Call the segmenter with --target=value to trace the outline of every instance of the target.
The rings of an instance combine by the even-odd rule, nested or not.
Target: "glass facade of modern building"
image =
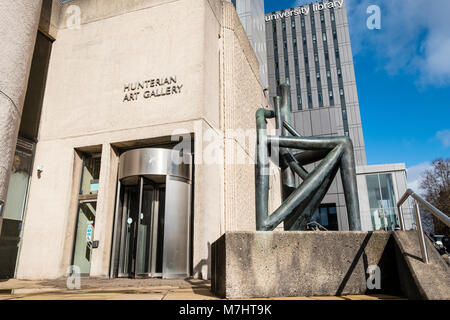
[[[377,174],[367,175],[366,177],[369,199],[371,217],[373,230],[394,230],[396,226],[399,226],[399,222],[393,183],[392,174],[388,173],[383,174]]]

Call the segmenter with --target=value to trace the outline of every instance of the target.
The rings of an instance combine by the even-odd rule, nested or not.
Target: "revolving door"
[[[114,227],[114,236],[111,269],[111,277],[145,277],[184,278],[189,276],[190,260],[190,227],[191,205],[191,155],[185,155],[181,158],[178,152],[167,149],[146,148],[129,151],[120,156],[119,171],[119,178]]]

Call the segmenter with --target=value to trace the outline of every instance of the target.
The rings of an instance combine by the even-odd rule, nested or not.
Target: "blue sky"
[[[405,162],[408,168],[408,179],[411,186],[417,188],[417,181],[424,169],[428,168],[431,161],[439,157],[450,157],[450,20],[448,16],[450,9],[450,0],[363,0],[346,0],[357,84],[368,162],[372,164]],[[312,2],[300,0],[265,0],[266,13]],[[369,5],[378,5],[381,10],[381,30],[369,30],[365,24],[369,16],[366,12]]]

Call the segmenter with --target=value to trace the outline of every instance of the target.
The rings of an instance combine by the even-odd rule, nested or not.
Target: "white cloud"
[[[346,0],[352,42],[353,52],[356,56],[361,53],[372,54],[378,58],[378,66],[393,74],[405,69],[410,73],[418,76],[418,84],[442,86],[450,85],[450,20],[448,16],[450,9],[450,0],[403,0],[399,1],[383,0]],[[381,11],[381,30],[369,30],[366,26],[366,21],[369,16],[366,12],[367,7],[374,4],[380,5]]]
[[[436,137],[436,138],[440,140],[444,147],[450,147],[450,130],[444,130],[437,132]]]
[[[412,190],[420,193],[422,191],[420,188],[420,182],[422,178],[425,171],[429,169],[431,169],[432,166],[430,162],[425,162],[414,166],[413,166],[407,169],[407,176],[408,188],[412,189]]]

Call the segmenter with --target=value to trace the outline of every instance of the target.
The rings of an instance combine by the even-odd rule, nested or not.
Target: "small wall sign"
[[[124,84],[124,96],[122,102],[130,102],[137,101],[140,99],[152,99],[172,95],[177,95],[183,92],[183,84],[179,83],[176,76],[167,76],[164,77],[141,81],[130,83]]]

